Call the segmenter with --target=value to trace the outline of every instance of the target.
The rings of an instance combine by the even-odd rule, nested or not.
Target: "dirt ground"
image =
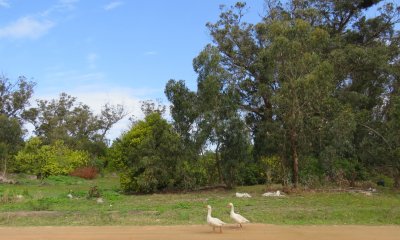
[[[338,239],[345,240],[352,240],[357,239],[370,240],[374,239],[385,240],[400,239],[400,226],[283,226],[259,224],[248,224],[243,229],[239,229],[231,225],[225,227],[222,234],[212,231],[212,228],[206,225],[182,226],[113,226],[67,227],[0,227],[0,239],[3,240],[65,240],[117,240],[140,239],[146,240],[159,239],[169,240],[172,239],[192,239],[197,240],[228,239],[230,240],[239,239],[243,240],[247,239],[255,240],[259,239],[266,240],[272,239],[287,240],[311,240],[315,239],[322,240]]]

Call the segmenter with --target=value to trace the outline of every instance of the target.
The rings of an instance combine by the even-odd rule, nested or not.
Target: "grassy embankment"
[[[400,193],[381,188],[371,196],[360,193],[350,192],[304,192],[291,194],[284,197],[262,197],[265,186],[240,187],[231,191],[219,190],[178,194],[124,195],[120,193],[118,178],[109,176],[90,181],[72,177],[53,177],[43,181],[22,179],[18,185],[8,185],[0,184],[0,226],[47,226],[70,225],[78,226],[85,225],[168,225],[205,224],[206,211],[205,205],[210,204],[213,208],[213,215],[229,223],[229,210],[226,206],[228,202],[233,202],[237,211],[253,222],[271,224],[355,224],[378,225],[395,224],[400,226]],[[87,194],[91,186],[98,186],[105,203],[100,204],[94,199],[87,199]],[[235,197],[235,191],[249,193],[254,197],[243,199]],[[71,190],[74,198],[70,199],[66,196]]]

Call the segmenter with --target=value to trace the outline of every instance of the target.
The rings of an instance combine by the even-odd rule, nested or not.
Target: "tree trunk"
[[[3,174],[1,174],[5,177],[6,177],[7,169],[7,159],[5,158],[2,160],[4,161],[4,165]]]
[[[293,129],[290,134],[291,148],[293,164],[293,181],[292,179],[295,188],[297,188],[299,180],[298,165],[298,161],[297,142],[297,134]]]
[[[400,189],[400,176],[396,176],[394,179],[394,188],[399,189]]]
[[[399,189],[400,189],[400,169],[397,169],[397,170],[394,176],[394,188]]]
[[[225,183],[224,180],[223,176],[222,171],[219,155],[219,145],[221,144],[217,143],[217,146],[215,151],[215,155],[216,165],[219,177],[219,182],[221,183]]]

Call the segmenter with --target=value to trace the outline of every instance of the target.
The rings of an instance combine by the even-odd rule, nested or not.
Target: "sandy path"
[[[368,240],[376,239],[383,240],[396,240],[400,239],[400,226],[284,226],[257,224],[249,224],[242,230],[229,226],[225,228],[222,234],[212,232],[212,228],[206,225],[186,226],[118,226],[86,227],[0,227],[0,240],[58,240],[62,239],[69,240],[117,240],[140,239],[146,240],[157,239],[199,239],[203,240],[220,239],[239,239],[243,240],[247,239],[255,240],[260,239],[267,240],[272,239],[287,240],[291,239],[300,240],[311,240],[315,239],[322,240],[338,239],[345,240],[353,240],[357,239]]]

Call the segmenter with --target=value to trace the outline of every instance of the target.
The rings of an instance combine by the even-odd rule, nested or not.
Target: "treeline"
[[[296,187],[300,184],[311,186],[319,184],[330,183],[353,186],[359,181],[370,181],[383,180],[400,188],[400,81],[399,32],[394,28],[399,22],[400,8],[391,2],[359,0],[355,1],[317,0],[302,1],[294,0],[284,5],[281,1],[265,1],[266,13],[260,22],[255,24],[244,22],[247,5],[240,2],[229,8],[223,7],[219,21],[207,24],[213,42],[205,47],[193,61],[193,67],[198,75],[196,91],[190,90],[183,80],[171,80],[166,84],[165,93],[171,104],[172,127],[154,115],[149,115],[115,144],[116,155],[124,176],[123,184],[126,191],[152,192],[170,188],[190,188],[199,185],[222,183],[229,187],[239,184],[280,183]],[[367,17],[366,12],[372,8],[376,9],[376,17]]]
[[[142,109],[146,116],[144,120],[137,121],[108,148],[105,142],[105,135],[111,126],[124,115],[121,107],[106,106],[101,115],[96,116],[83,104],[76,105],[75,99],[63,94],[59,100],[38,102],[38,108],[24,110],[33,86],[22,78],[19,90],[23,94],[1,99],[1,156],[15,156],[15,165],[26,165],[32,150],[38,151],[42,148],[28,146],[51,146],[36,155],[45,156],[55,144],[63,144],[74,150],[75,158],[88,158],[83,165],[96,165],[94,159],[102,159],[100,165],[121,172],[121,187],[127,192],[150,192],[189,189],[207,185],[224,184],[229,188],[239,184],[280,183],[296,187],[300,184],[311,186],[326,183],[355,185],[356,181],[375,181],[381,178],[400,188],[400,38],[396,26],[399,22],[400,8],[389,1],[372,0],[341,1],[337,0],[291,0],[284,3],[277,1],[265,1],[265,13],[260,22],[255,24],[244,22],[247,5],[240,2],[231,7],[222,7],[219,21],[207,24],[212,40],[193,60],[194,71],[198,74],[196,91],[189,89],[183,80],[169,80],[164,91],[171,104],[170,112],[172,119],[170,123],[163,119],[164,107],[151,102],[145,102]],[[21,149],[10,143],[21,141],[22,132],[18,127],[23,120],[33,122],[38,140],[32,140]],[[369,9],[377,9],[373,17],[365,15]],[[43,157],[37,163],[50,158]],[[45,175],[54,173],[41,171]],[[15,171],[28,171],[19,168]]]
[[[3,177],[9,172],[33,174],[41,178],[53,175],[69,174],[78,168],[88,166],[101,169],[106,165],[105,159],[108,149],[108,141],[105,137],[112,126],[126,115],[123,107],[119,105],[114,106],[109,104],[103,106],[100,114],[96,115],[87,105],[76,101],[76,98],[64,93],[60,94],[58,99],[46,100],[36,100],[36,106],[31,108],[30,103],[35,83],[22,77],[13,82],[5,76],[0,76],[0,167]],[[34,137],[24,140],[27,133],[25,128],[28,123],[32,124]]]

